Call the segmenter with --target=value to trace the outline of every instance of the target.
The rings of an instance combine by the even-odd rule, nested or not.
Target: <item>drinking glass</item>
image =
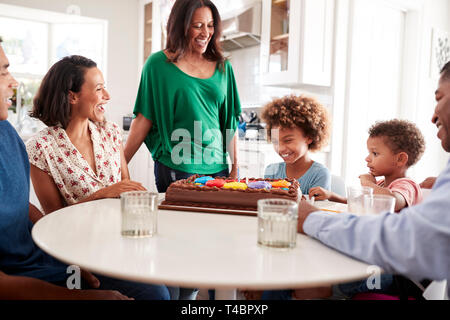
[[[157,233],[158,195],[157,193],[152,193],[145,191],[133,191],[120,194],[121,203],[122,223],[121,235],[129,237],[151,237]]]
[[[386,212],[394,213],[396,200],[393,196],[385,195],[375,195],[364,195],[364,200],[365,214],[378,214]]]
[[[258,200],[258,236],[257,243],[263,246],[277,248],[293,248],[296,246],[298,211],[298,206],[295,201],[280,199],[265,199],[261,200]]]
[[[351,213],[359,214],[363,214],[365,210],[364,205],[364,195],[372,195],[373,193],[373,188],[368,187],[356,186],[350,186],[348,187],[347,188],[347,199],[348,211]]]

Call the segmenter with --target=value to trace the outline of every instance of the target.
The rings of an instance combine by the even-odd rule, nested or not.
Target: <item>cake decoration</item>
[[[206,186],[209,187],[213,187],[222,188],[225,184],[226,183],[225,180],[221,179],[213,179],[215,180],[210,180],[206,182]]]
[[[289,188],[291,185],[291,183],[285,180],[279,180],[277,181],[271,182],[273,188]]]
[[[226,189],[241,190],[245,190],[249,187],[244,183],[238,182],[230,182],[225,184],[224,184],[223,188]]]
[[[272,189],[272,187],[271,183],[264,181],[255,181],[257,182],[252,182],[248,183],[248,188],[253,189],[264,189],[268,190]]]
[[[204,185],[209,181],[214,180],[215,179],[209,176],[204,176],[199,178],[198,178],[194,180],[194,181],[195,184],[199,183],[203,185]]]

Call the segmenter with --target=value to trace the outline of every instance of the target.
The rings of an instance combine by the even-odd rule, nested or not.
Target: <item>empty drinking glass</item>
[[[351,186],[347,187],[347,199],[348,211],[351,213],[363,214],[365,210],[364,205],[364,195],[372,195],[373,193],[373,188],[368,187],[356,186]]]
[[[144,191],[134,191],[130,192],[126,192],[121,194],[122,227],[121,232],[123,236],[134,237],[150,237],[156,234],[157,230],[158,194]]]
[[[386,212],[394,213],[396,200],[393,196],[385,195],[375,195],[364,195],[364,200],[365,214],[378,214]]]
[[[265,199],[258,201],[258,244],[269,247],[280,248],[293,248],[296,246],[298,211],[298,206],[296,202],[290,200],[278,199]]]

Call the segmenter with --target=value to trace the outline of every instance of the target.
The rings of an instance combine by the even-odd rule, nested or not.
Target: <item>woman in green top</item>
[[[233,71],[230,63],[224,58],[220,44],[221,32],[221,20],[218,10],[210,0],[177,0],[172,9],[167,26],[168,39],[166,49],[150,56],[143,69],[134,110],[135,118],[132,123],[124,153],[128,163],[144,141],[155,162],[155,180],[159,192],[165,192],[170,183],[197,174],[237,178],[238,166],[236,149],[237,143],[236,129],[241,108]],[[232,161],[232,168],[230,174],[228,168],[228,150]]]

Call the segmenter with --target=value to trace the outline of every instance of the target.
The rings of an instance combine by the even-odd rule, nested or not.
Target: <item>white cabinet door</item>
[[[302,45],[303,53],[303,60],[301,64],[302,74],[302,83],[321,86],[331,86],[332,64],[333,41],[334,29],[334,0],[306,0],[304,3],[304,32]]]
[[[265,169],[269,164],[274,163],[283,162],[282,158],[274,151],[272,144],[262,141],[239,141],[239,151],[240,177],[257,178],[263,178],[264,176]]]
[[[130,175],[130,179],[134,181],[140,182],[148,191],[156,192],[155,181],[154,183],[153,162],[150,153],[144,143],[140,148],[133,157],[132,160],[128,163],[128,167]]]
[[[140,0],[139,13],[139,37],[140,41],[139,56],[139,60],[143,65],[148,57],[153,53],[161,50],[162,46],[162,38],[163,38],[161,22],[161,17],[160,0]]]
[[[261,59],[262,81],[263,85],[298,87],[305,85],[311,85],[327,87],[331,86],[334,25],[334,0],[263,0],[262,34],[261,41]]]
[[[242,178],[257,178],[261,177],[260,172],[259,166],[260,168],[259,152],[256,150],[251,150],[245,147],[240,149],[239,156],[239,176]]]

